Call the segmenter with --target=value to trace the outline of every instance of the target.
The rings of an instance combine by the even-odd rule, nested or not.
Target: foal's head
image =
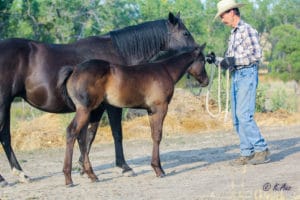
[[[205,67],[205,62],[206,64],[205,57],[203,51],[206,45],[206,43],[205,43],[199,47],[199,51],[195,51],[195,53],[199,54],[197,56],[193,63],[192,63],[188,69],[188,73],[194,77],[200,84],[201,87],[204,87],[208,85],[209,84],[209,80]]]

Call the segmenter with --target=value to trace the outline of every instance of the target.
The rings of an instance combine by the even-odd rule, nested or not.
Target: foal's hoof
[[[100,179],[99,181],[98,177],[94,178],[92,178],[91,181],[93,183],[100,182]]]
[[[165,173],[162,173],[156,176],[159,178],[162,178],[166,176]]]
[[[75,184],[71,183],[70,184],[66,184],[66,187],[69,188],[75,187]]]
[[[74,184],[73,181],[69,181],[71,182],[66,182],[66,185],[65,183],[66,188],[71,188],[76,186],[80,184]]]
[[[97,183],[101,181],[97,178],[98,179],[91,180],[92,183]]]

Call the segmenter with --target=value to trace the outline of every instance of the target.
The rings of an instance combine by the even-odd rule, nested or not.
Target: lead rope
[[[206,96],[206,100],[205,104],[206,110],[211,117],[215,118],[219,117],[222,111],[221,104],[221,68],[219,64],[218,67],[218,112],[215,114],[212,113],[209,109],[209,97],[213,80],[214,75],[215,71],[215,66],[211,65],[211,73],[210,80],[211,80],[208,87]],[[228,121],[227,120],[228,115],[229,99],[229,72],[227,69],[226,74],[226,100],[225,107],[224,122]]]

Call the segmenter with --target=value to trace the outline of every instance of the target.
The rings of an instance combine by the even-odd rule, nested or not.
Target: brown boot
[[[241,156],[234,160],[230,162],[230,165],[235,166],[245,165],[249,163],[248,162],[254,157],[254,153],[253,155],[247,156]]]
[[[270,153],[269,149],[265,149],[267,150],[260,152],[256,152],[254,155],[253,159],[252,159],[247,163],[254,165],[266,163],[270,161],[269,155],[270,157]]]

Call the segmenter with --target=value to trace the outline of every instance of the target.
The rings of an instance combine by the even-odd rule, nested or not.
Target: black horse
[[[11,146],[10,119],[10,112],[11,104],[15,97],[21,97],[34,107],[47,112],[58,113],[64,113],[75,112],[74,108],[69,107],[63,99],[59,89],[56,88],[59,71],[66,65],[75,65],[89,59],[101,59],[121,65],[132,65],[146,63],[160,51],[176,49],[183,47],[190,47],[197,46],[192,36],[181,20],[179,14],[175,16],[170,12],[168,19],[159,20],[147,22],[134,26],[127,27],[123,29],[113,31],[106,35],[89,37],[70,44],[48,44],[25,39],[9,39],[0,41],[0,140],[5,152],[12,170],[16,174],[17,174],[22,182],[26,182],[30,180],[24,173],[19,163]],[[103,105],[92,112],[89,120],[90,128],[89,126],[87,147],[88,151],[94,139],[102,114],[106,110],[108,114],[110,124],[112,131],[115,144],[116,158],[116,166],[121,167],[124,172],[133,170],[126,163],[123,152],[122,139],[122,130],[121,123],[122,109],[107,105]],[[82,141],[78,140],[80,148],[82,148]],[[3,177],[0,181],[4,181]]]

